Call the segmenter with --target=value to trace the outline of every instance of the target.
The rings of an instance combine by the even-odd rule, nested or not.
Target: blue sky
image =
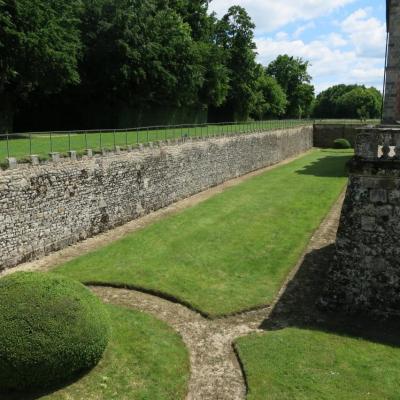
[[[213,0],[209,8],[222,16],[231,5],[241,5],[247,10],[256,24],[256,39],[259,62],[266,65],[280,54],[287,54],[300,57],[311,62],[310,70],[317,92],[335,84],[344,83],[348,84],[353,83],[364,84],[368,86],[374,86],[381,90],[383,81],[386,28],[385,24],[386,0]]]

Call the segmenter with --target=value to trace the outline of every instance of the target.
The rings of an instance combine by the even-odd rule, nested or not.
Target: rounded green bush
[[[334,147],[337,149],[349,149],[351,148],[351,144],[350,143],[347,139],[341,138],[340,139],[336,139],[334,142]]]
[[[107,345],[109,337],[109,318],[106,309],[97,297],[81,284],[59,275],[40,273],[21,273],[13,274],[0,279],[0,391],[17,390],[31,391],[49,387],[66,382],[80,373],[93,367],[99,362]]]

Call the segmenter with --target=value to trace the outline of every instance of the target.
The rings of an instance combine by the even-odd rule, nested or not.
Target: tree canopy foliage
[[[362,119],[375,118],[379,118],[381,114],[382,96],[380,92],[375,88],[367,88],[362,85],[346,85],[342,84],[333,86],[320,93],[317,97],[315,102],[314,113],[315,117],[322,118],[358,118]]]
[[[29,122],[22,128],[29,129],[34,121],[39,121],[35,129],[56,129],[114,127],[134,123],[172,123],[193,122],[193,116],[213,121],[287,117],[304,118],[310,116],[314,102],[314,88],[311,84],[308,61],[286,55],[280,55],[267,66],[258,65],[254,33],[255,25],[244,8],[237,6],[230,7],[221,19],[209,11],[210,0],[69,0],[0,0],[0,131],[8,127],[14,109],[20,109],[19,123]],[[315,113],[327,115],[323,110],[336,110],[338,117],[357,115],[375,117],[379,95],[369,89],[354,87],[355,91],[333,89],[334,107],[330,103],[331,94],[318,96]],[[129,117],[117,115],[123,110]]]
[[[25,97],[35,89],[39,89],[44,93],[59,91],[68,84],[75,84],[79,83],[78,63],[81,47],[79,24],[79,18],[82,7],[81,0],[72,0],[68,1],[60,0],[0,0],[0,110],[11,111],[15,102],[18,98]]]
[[[286,94],[288,102],[286,113],[287,116],[294,117],[307,117],[310,115],[314,98],[314,87],[310,84],[311,80],[311,77],[308,71],[310,65],[309,62],[299,58],[292,57],[288,55],[280,55],[267,66],[267,74],[275,78]]]

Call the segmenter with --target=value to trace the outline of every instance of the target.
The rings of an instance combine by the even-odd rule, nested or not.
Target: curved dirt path
[[[240,366],[233,349],[233,341],[237,338],[256,331],[269,312],[268,308],[241,314],[233,317],[214,320],[208,320],[198,314],[179,304],[173,303],[155,296],[131,290],[106,287],[90,287],[94,292],[107,303],[131,307],[149,314],[167,323],[180,334],[190,353],[191,376],[189,386],[187,400],[241,400],[246,398],[246,387]]]

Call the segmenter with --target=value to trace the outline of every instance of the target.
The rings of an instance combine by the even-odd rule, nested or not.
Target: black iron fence
[[[89,150],[96,154],[109,150],[125,149],[137,146],[145,143],[197,137],[201,138],[239,134],[245,134],[310,125],[316,123],[336,123],[359,124],[360,120],[267,120],[265,121],[254,121],[234,123],[224,123],[193,125],[159,126],[154,126],[123,129],[86,130],[42,132],[10,133],[0,134],[0,162],[3,166],[8,158],[14,158],[22,162],[29,159],[31,155],[36,155],[38,159],[47,159],[51,154],[58,153],[62,156],[74,151],[78,155],[83,154]],[[380,121],[368,121],[372,124]]]

